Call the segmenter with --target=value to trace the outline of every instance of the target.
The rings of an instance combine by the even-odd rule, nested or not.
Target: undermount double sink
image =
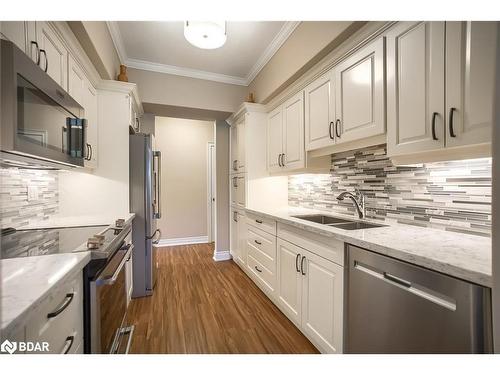
[[[311,215],[297,215],[292,217],[312,222],[342,229],[347,230],[354,230],[374,228],[383,227],[387,225],[375,224],[366,222],[358,221],[318,214],[313,214]]]

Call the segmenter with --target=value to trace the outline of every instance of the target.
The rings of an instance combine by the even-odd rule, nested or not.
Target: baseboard
[[[221,251],[219,252],[215,251],[214,254],[213,259],[216,261],[224,261],[232,259],[232,257],[229,251]]]
[[[174,238],[164,239],[160,239],[158,243],[153,246],[157,247],[174,246],[191,244],[195,244],[208,243],[208,236],[200,236],[196,237]]]

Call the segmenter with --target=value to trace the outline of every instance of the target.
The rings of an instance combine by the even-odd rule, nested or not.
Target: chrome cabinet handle
[[[67,293],[64,300],[60,307],[56,310],[47,314],[47,318],[50,319],[57,316],[63,312],[70,304],[72,301],[74,297],[74,293]]]
[[[437,136],[436,135],[436,127],[435,129],[436,123],[436,118],[438,115],[438,113],[437,112],[433,112],[432,119],[432,126],[431,124],[432,136],[433,140],[438,140]]]
[[[335,124],[335,134],[338,139],[339,137],[340,139],[341,135],[339,132],[339,126],[341,125],[341,121],[340,119],[336,119]]]
[[[299,252],[296,257],[296,260],[295,264],[296,268],[296,272],[298,272],[299,274],[300,271],[298,262],[301,255]]]
[[[68,354],[73,344],[75,336],[73,335],[69,336],[65,339],[66,343],[61,353],[62,354]]]
[[[256,240],[254,240],[255,243],[259,245],[263,245],[262,244],[260,241]]]
[[[260,273],[263,271],[261,270],[256,266],[254,267],[255,269],[256,270]]]
[[[451,109],[450,107],[449,118],[449,132],[451,137],[456,137],[456,134],[454,133],[453,120],[453,114],[457,109],[453,107]]]
[[[40,49],[40,54],[44,54],[45,61],[45,65],[44,72],[47,72],[48,70],[48,60],[47,55],[45,49]]]
[[[302,275],[306,275],[305,271],[304,270],[304,261],[306,258],[304,255],[301,260],[300,269],[300,271]]]
[[[35,41],[31,41],[31,45],[35,45],[37,53],[37,58],[36,63],[39,67],[40,61],[40,49],[38,43]]]

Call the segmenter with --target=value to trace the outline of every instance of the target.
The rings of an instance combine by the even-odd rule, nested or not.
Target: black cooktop
[[[100,233],[109,226],[95,226],[73,227],[58,228],[36,229],[24,230],[2,229],[1,242],[1,259],[64,253],[87,250],[86,247],[82,247],[90,237]],[[111,229],[103,233],[105,237],[105,242],[109,242],[116,236]]]

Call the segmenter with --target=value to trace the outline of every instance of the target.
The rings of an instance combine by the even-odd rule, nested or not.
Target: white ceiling
[[[137,22],[121,21],[107,23],[122,63],[129,67],[216,81],[240,85],[248,85],[295,29],[299,22],[280,22],[276,21],[256,22],[227,22],[227,43],[219,49],[211,50],[205,50],[194,47],[183,36],[183,21],[155,22]]]

